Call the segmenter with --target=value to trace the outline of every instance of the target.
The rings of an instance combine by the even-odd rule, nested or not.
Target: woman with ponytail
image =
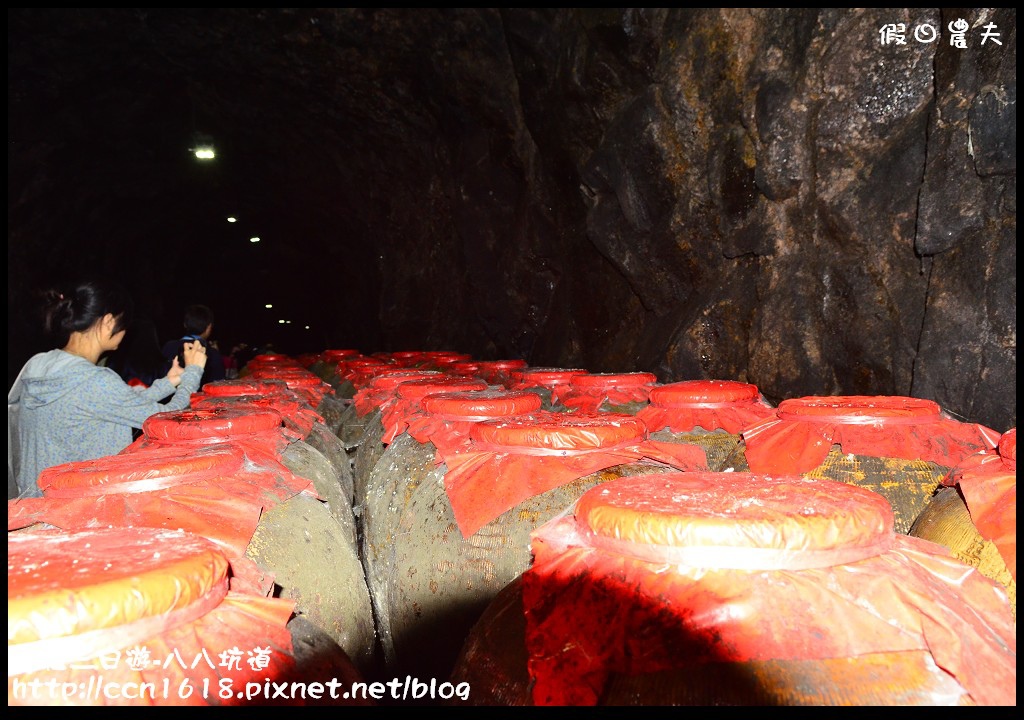
[[[206,361],[205,350],[200,342],[186,343],[184,350],[185,367],[175,360],[167,375],[141,391],[132,388],[112,369],[99,365],[102,356],[118,347],[131,320],[133,305],[130,297],[121,287],[96,280],[86,280],[62,290],[53,290],[45,293],[45,329],[53,338],[56,349],[36,354],[24,365],[8,394],[9,495],[13,476],[19,497],[39,497],[38,474],[46,467],[116,454],[132,443],[133,433],[148,417],[159,412],[179,410],[188,407],[192,393],[197,391]],[[159,402],[171,395],[166,403]]]

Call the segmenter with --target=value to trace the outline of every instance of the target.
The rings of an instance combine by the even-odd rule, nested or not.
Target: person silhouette
[[[220,352],[210,341],[214,324],[214,314],[208,306],[200,304],[186,306],[183,324],[185,333],[182,337],[165,343],[162,350],[165,361],[164,368],[170,368],[174,357],[178,357],[179,365],[182,361],[182,350],[185,343],[198,341],[202,343],[208,358],[200,384],[200,388],[207,383],[225,379],[226,375],[223,359]]]

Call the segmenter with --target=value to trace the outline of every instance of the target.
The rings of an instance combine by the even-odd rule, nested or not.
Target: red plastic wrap
[[[440,393],[458,391],[480,391],[488,389],[487,383],[481,379],[469,378],[446,374],[440,377],[403,382],[396,387],[397,394],[381,405],[381,420],[384,430],[382,441],[385,445],[390,443],[399,435],[407,429],[411,419],[419,414],[422,400],[429,395]]]
[[[264,396],[283,394],[290,396],[294,394],[283,380],[264,379],[250,376],[250,377],[217,381],[205,384],[201,389],[204,394],[210,396],[219,396],[257,395]]]
[[[187,530],[216,542],[231,559],[243,556],[260,519],[261,512],[301,492],[317,495],[310,481],[294,476],[291,472],[278,473],[246,463],[243,447],[230,443],[219,443],[214,445],[153,447],[87,461],[69,463],[44,469],[38,480],[44,498],[31,503],[9,502],[9,530],[42,522],[70,531],[98,527],[143,527]]]
[[[470,354],[445,351],[438,351],[434,352],[425,353],[425,359],[423,363],[423,367],[431,367],[441,369],[446,369],[452,364],[458,362],[464,362],[473,359]]]
[[[198,410],[225,407],[268,409],[276,410],[282,417],[285,427],[302,437],[308,436],[315,424],[322,420],[321,416],[302,401],[293,392],[286,396],[282,394],[258,395],[241,395],[221,396],[198,393],[192,396],[190,403],[192,408]]]
[[[365,416],[382,405],[388,399],[394,396],[396,389],[401,383],[416,380],[438,378],[444,375],[440,370],[422,370],[392,367],[380,370],[368,383],[358,388],[353,398],[353,403],[359,416]]]
[[[614,405],[624,405],[628,403],[640,403],[647,402],[652,388],[657,381],[655,374],[644,372],[630,373],[587,373],[574,375],[569,378],[569,388],[559,397],[565,406],[587,413],[597,412],[605,402]]]
[[[169,444],[179,442],[218,442],[230,439],[279,456],[286,446],[301,437],[283,427],[283,416],[278,412],[270,408],[240,407],[214,407],[202,409],[193,409],[155,414],[144,422],[142,439],[147,444]]]
[[[390,370],[397,369],[394,365],[372,358],[366,358],[357,360],[342,362],[337,365],[339,376],[351,382],[356,389],[364,387],[378,374]]]
[[[86,461],[68,463],[44,469],[39,478],[40,489],[51,497],[65,497],[104,493],[112,490],[134,492],[159,490],[181,484],[220,477],[230,477],[241,470],[245,455],[239,446],[222,443],[205,447],[197,451],[184,452],[174,447],[156,448],[128,455],[119,454]]]
[[[480,365],[477,361],[467,360],[469,361],[456,361],[446,368],[446,371],[461,375],[482,377]]]
[[[742,430],[746,459],[752,472],[788,473],[806,473],[821,464],[834,444],[839,444],[845,454],[930,461],[940,465],[953,466],[972,454],[995,447],[1000,434],[981,425],[956,421],[932,401],[900,396],[811,396],[782,401],[773,417]]]
[[[226,559],[208,541],[185,532],[133,529],[91,530],[68,534],[51,531],[25,531],[8,536],[9,705],[244,705],[236,693],[219,693],[224,679],[240,694],[247,684],[295,677],[295,667],[290,634],[285,626],[295,609],[292,601],[242,595],[228,591]],[[223,661],[227,653],[238,652],[238,660],[229,664]],[[59,692],[46,692],[51,683]],[[150,690],[136,693],[146,683]]]
[[[353,349],[330,349],[322,351],[318,357],[323,361],[330,364],[335,364],[341,361],[350,360],[359,357],[361,354],[359,350]]]
[[[958,485],[968,507],[972,521],[981,536],[995,544],[1012,577],[1016,582],[1016,427],[1001,436],[996,451],[986,451],[969,457],[949,473],[943,482],[949,486]]]
[[[246,366],[252,369],[270,367],[276,368],[301,367],[301,365],[293,358],[287,355],[268,353],[255,355]]]
[[[611,414],[572,415],[539,413],[530,417],[480,423],[471,430],[471,436],[478,448],[502,451],[512,448],[518,451],[546,454],[614,447],[624,444],[641,442],[646,436],[646,429],[643,423],[630,416]]]
[[[450,363],[471,360],[470,355],[453,351],[398,351],[391,354],[390,358],[397,365],[407,368],[433,369],[442,367]]]
[[[334,394],[334,388],[315,374],[304,368],[293,368],[256,369],[250,376],[256,379],[275,380],[283,381],[289,389],[297,394],[314,408],[318,407],[325,396]]]
[[[210,444],[230,441],[241,446],[245,451],[247,458],[262,468],[289,478],[292,472],[281,462],[283,455],[289,444],[304,437],[282,425],[283,419],[280,413],[271,408],[237,407],[218,407],[162,413],[149,417],[143,424],[143,435],[120,454],[126,454],[154,447],[170,446],[198,448]]]
[[[430,442],[446,453],[454,452],[469,442],[469,430],[476,422],[530,413],[540,410],[542,402],[538,394],[527,391],[488,390],[442,393],[424,397],[421,406],[421,412],[409,419],[408,433],[420,443]]]
[[[445,486],[460,531],[467,539],[483,526],[524,500],[605,468],[646,459],[683,470],[708,470],[704,448],[683,443],[657,443],[647,440],[645,425],[634,417],[615,413],[589,415],[538,411],[533,414],[476,423],[470,429],[470,442],[454,452],[439,449],[438,458],[447,465]]]
[[[211,438],[215,439],[227,436],[238,437],[280,431],[282,423],[281,414],[274,410],[268,409],[219,407],[205,410],[195,409],[160,413],[150,417],[144,422],[143,433],[147,438],[166,441],[206,439]]]
[[[893,512],[878,494],[844,483],[791,476],[773,477],[748,473],[673,473],[619,479],[591,489],[578,501],[575,514],[556,518],[533,533],[534,564],[522,577],[529,671],[535,704],[596,705],[611,674],[641,675],[707,663],[848,658],[885,652],[895,660],[911,652],[931,655],[935,677],[953,676],[976,704],[1015,704],[1015,625],[1007,598],[992,580],[958,561],[939,545],[893,533]]]
[[[765,400],[755,385],[734,381],[708,380],[695,380],[666,384],[652,388],[649,397],[650,404],[637,413],[651,432],[668,429],[674,432],[687,432],[699,427],[707,431],[722,430],[736,435],[746,428],[768,418],[775,417],[776,409]]]
[[[556,368],[525,367],[527,368],[509,370],[510,380],[509,388],[517,390],[535,388],[544,388],[550,390],[552,403],[560,402],[561,397],[569,390],[571,377],[589,372],[584,369]]]
[[[474,361],[477,367],[476,371],[488,384],[509,387],[512,381],[511,374],[512,371],[524,368],[528,365],[524,359],[505,359],[503,360],[484,360]]]
[[[541,401],[537,394],[524,391],[510,391],[498,389],[485,389],[487,390],[449,392],[434,394],[423,398],[422,405],[425,411],[440,419],[472,422],[532,412],[540,409]]]

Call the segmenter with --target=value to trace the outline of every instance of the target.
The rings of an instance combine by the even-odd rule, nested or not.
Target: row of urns
[[[1015,678],[1014,580],[987,569],[979,547],[1003,551],[999,537],[971,522],[982,502],[956,525],[974,545],[950,548],[920,540],[929,512],[941,506],[959,510],[965,465],[1015,462],[1015,431],[1001,437],[989,429],[954,421],[930,402],[905,398],[802,398],[772,407],[749,384],[723,381],[658,384],[647,373],[605,374],[419,353],[371,357],[329,350],[317,357],[257,357],[237,380],[205,386],[189,411],[151,418],[140,441],[119,457],[44,472],[40,505],[9,510],[9,526],[85,531],[87,527],[184,528],[213,542],[228,561],[229,596],[241,592],[248,602],[290,604],[294,616],[282,625],[292,635],[272,645],[286,669],[248,668],[255,680],[288,677],[384,680],[395,675],[448,681],[448,702],[482,704],[1003,704]],[[203,692],[154,702],[285,703],[242,690],[242,676],[218,696],[207,689],[226,673],[219,664],[208,671]],[[54,640],[106,631],[102,621],[80,620],[65,629],[44,621],[20,642],[23,657]],[[42,580],[35,590],[8,585],[28,615],[39,619],[37,597],[53,590]],[[155,612],[181,631],[181,609],[148,602],[141,618],[120,612],[134,626]],[[168,679],[168,667],[124,669],[128,677]],[[198,663],[177,676],[199,688]],[[213,635],[210,643],[242,647],[239,637]],[[49,666],[11,675],[23,681],[53,669]],[[934,579],[966,573],[954,587]]]

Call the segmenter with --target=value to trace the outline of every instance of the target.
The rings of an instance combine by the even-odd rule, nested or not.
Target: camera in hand
[[[178,362],[181,368],[185,368],[186,364],[184,350],[187,343],[199,342],[198,339],[191,337],[187,337],[182,340],[177,353]]]

